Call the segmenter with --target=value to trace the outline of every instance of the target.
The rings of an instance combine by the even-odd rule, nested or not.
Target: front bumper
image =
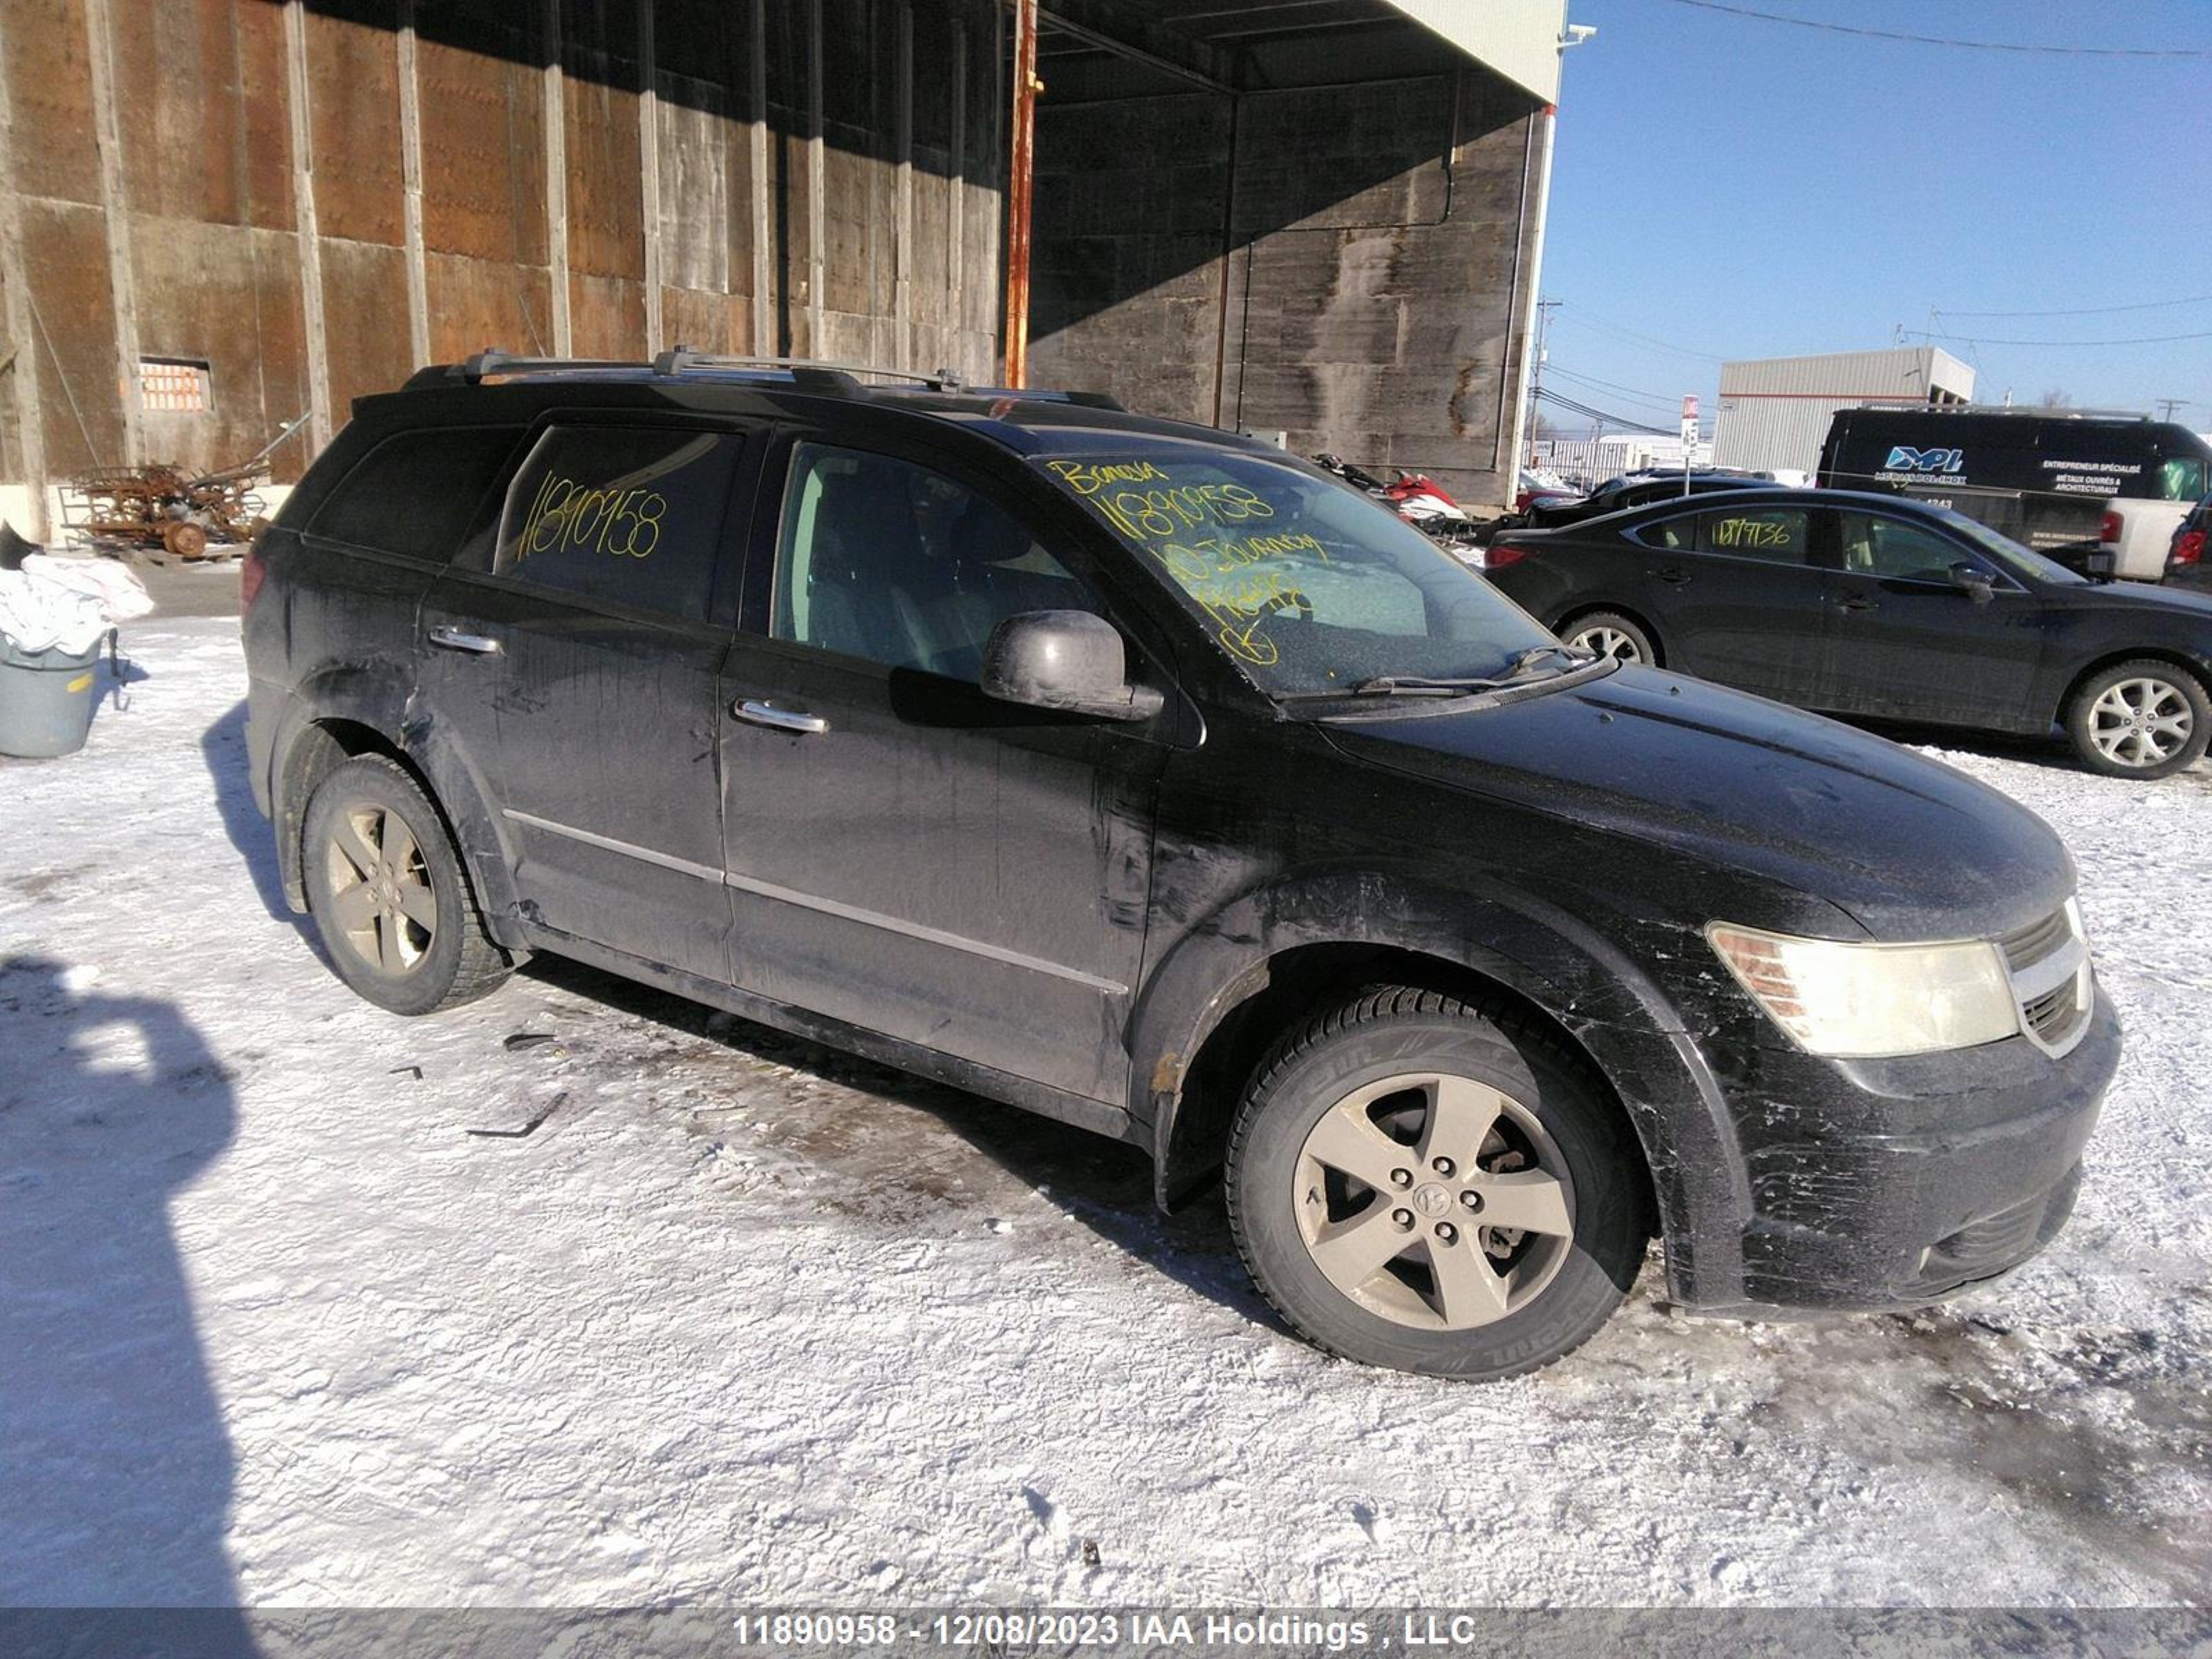
[[[1723,1081],[1745,1162],[1747,1212],[1742,1217],[1741,1297],[1698,1299],[1713,1311],[1901,1310],[1938,1300],[1960,1287],[2006,1273],[2035,1255],[2063,1224],[2081,1178],[2082,1154],[2120,1054],[2119,1025],[2107,998],[2099,990],[2087,1034],[2070,1053],[2056,1059],[2021,1036],[1966,1050],[1897,1060],[1838,1061],[1767,1048]]]

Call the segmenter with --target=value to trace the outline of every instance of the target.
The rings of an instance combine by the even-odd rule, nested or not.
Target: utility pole
[[[1557,301],[1540,299],[1536,306],[1538,319],[1535,348],[1532,364],[1527,428],[1529,436],[1528,465],[1534,465],[1542,372],[1547,356],[1548,329],[1553,312],[1562,303]]]
[[[2179,409],[2188,405],[2188,400],[2169,398],[2154,399],[2160,409],[2161,420],[2170,422],[2173,420]]]

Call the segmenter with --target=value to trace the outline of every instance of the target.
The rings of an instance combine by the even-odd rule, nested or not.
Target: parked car
[[[1841,410],[1835,414],[1820,458],[1819,483],[1826,488],[1887,489],[1957,511],[2080,572],[2157,581],[2168,534],[2185,503],[2212,489],[2212,447],[2183,426],[2137,416],[2019,409],[1874,408]]]
[[[2088,580],[1958,513],[1899,497],[1857,492],[1770,489],[1732,493],[1723,503],[1658,505],[1556,532],[1518,532],[1494,539],[1484,556],[1489,578],[1572,646],[1680,670],[1810,709],[2039,735],[2061,724],[2085,765],[2110,775],[2160,778],[2194,763],[2212,738],[2212,600],[2156,587]]]
[[[1520,514],[1536,503],[1552,504],[1578,499],[1583,493],[1571,488],[1555,474],[1537,471],[1525,467],[1519,470],[1511,511]]]
[[[2169,586],[2212,592],[2212,561],[2207,558],[2208,532],[2212,532],[2212,494],[2197,502],[2174,532],[2170,542],[2163,573],[2164,580]]]
[[[1224,1178],[1232,1233],[1260,1287],[1298,1333],[1340,1355],[1450,1377],[1501,1377],[1553,1361],[1599,1328],[1663,1237],[1669,1297],[1699,1309],[1883,1309],[1920,1304],[2014,1267],[2063,1223],[2120,1038],[2091,969],[2067,852],[2023,807],[1892,744],[1671,672],[1569,654],[1532,619],[1371,499],[1268,446],[1067,394],[869,386],[854,374],[672,355],[635,369],[476,359],[362,401],[258,541],[243,575],[252,790],[271,820],[280,883],[349,986],[393,1013],[424,1016],[491,991],[526,953],[551,951],[1133,1144],[1152,1154],[1164,1206]]]
[[[1622,475],[1599,484],[1584,497],[1534,501],[1525,511],[1492,521],[1492,533],[1511,528],[1554,528],[1646,505],[1656,501],[1680,499],[1686,495],[1700,495],[1717,491],[1759,487],[1766,481],[1734,473],[1692,472],[1686,492],[1680,472],[1670,476]]]

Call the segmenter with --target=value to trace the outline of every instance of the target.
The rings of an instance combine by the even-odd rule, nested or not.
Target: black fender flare
[[[411,670],[398,662],[335,665],[305,680],[287,696],[270,752],[270,796],[284,892],[295,909],[305,910],[298,830],[307,803],[288,801],[285,783],[297,745],[312,730],[341,721],[374,732],[417,774],[454,839],[472,881],[487,930],[497,944],[513,951],[526,948],[511,873],[512,857],[498,819],[487,805],[491,797],[475,757],[452,739],[447,726],[427,717],[413,702]]]
[[[1528,1001],[1577,1041],[1613,1086],[1631,1120],[1650,1170],[1674,1291],[1683,1301],[1723,1301],[1742,1278],[1742,1227],[1751,1211],[1747,1168],[1722,1091],[1691,1032],[1655,981],[1612,939],[1562,908],[1522,892],[1443,885],[1409,875],[1378,875],[1370,870],[1312,874],[1279,880],[1235,899],[1181,935],[1149,976],[1131,1018],[1131,1111],[1140,1142],[1152,1147],[1158,1199],[1165,1208],[1192,1174],[1175,1137],[1191,1063],[1224,1018],[1270,983],[1270,963],[1289,951],[1309,945],[1372,946],[1415,953],[1480,975]]]

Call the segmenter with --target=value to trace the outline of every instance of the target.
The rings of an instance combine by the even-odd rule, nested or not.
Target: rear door
[[[1144,627],[1109,598],[1076,546],[990,479],[932,453],[805,440],[787,444],[769,471],[783,484],[780,514],[765,489],[744,623],[722,684],[726,837],[737,982],[754,993],[1077,1095],[1119,1104],[1127,1099],[1128,1061],[1122,1037],[1144,945],[1157,789],[1176,702],[1152,720],[1121,725],[988,699],[976,684],[982,645],[999,620],[1022,612],[1077,608],[1107,617],[1129,641],[1132,674],[1165,690],[1172,682],[1146,662]]]
[[[1815,697],[1821,644],[1826,625],[1827,575],[1813,557],[1809,510],[1801,505],[1770,504],[1697,508],[1644,522],[1632,534],[1644,549],[1648,601],[1668,665],[1717,682],[1785,701],[1805,703]]]
[[[1840,711],[1961,724],[2016,727],[2032,723],[2031,695],[2045,637],[2040,599],[1994,567],[1993,560],[1929,525],[1875,509],[1821,508],[1819,516],[1837,551],[1833,620],[1826,641],[1823,706]],[[1950,567],[1964,561],[1990,573],[1996,591],[1982,603],[1952,580]]]
[[[473,774],[495,816],[526,921],[653,963],[727,981],[729,904],[723,885],[717,679],[730,643],[738,566],[723,559],[725,514],[759,458],[757,430],[576,416],[543,427],[509,486],[489,556],[447,572],[421,606],[422,713]]]

